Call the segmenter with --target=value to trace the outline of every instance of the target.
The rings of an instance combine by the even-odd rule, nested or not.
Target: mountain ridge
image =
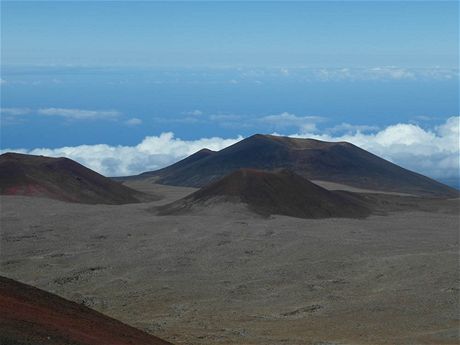
[[[418,173],[408,170],[347,142],[327,142],[314,139],[303,139],[256,134],[219,151],[210,153],[205,155],[198,152],[174,164],[159,170],[141,174],[130,178],[155,177],[157,183],[169,185],[192,187],[201,187],[230,173],[241,168],[250,168],[269,171],[283,168],[288,169],[310,180],[321,180],[345,184],[355,187],[384,191],[443,197],[458,197],[459,192],[454,189]]]
[[[132,189],[95,172],[72,160],[64,157],[56,158],[15,153],[5,153],[0,156],[0,194],[45,197],[70,202],[94,204],[116,204],[135,203],[149,200],[158,199],[158,197],[146,194]]]

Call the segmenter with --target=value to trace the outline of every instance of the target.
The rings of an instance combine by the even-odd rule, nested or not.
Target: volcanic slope
[[[209,151],[197,153],[175,164],[160,170],[141,174],[138,178],[157,176],[157,183],[169,185],[195,187],[201,187],[226,175],[240,168],[250,168],[264,170],[271,170],[286,168],[310,180],[320,180],[349,185],[354,187],[391,192],[406,193],[418,195],[449,197],[458,197],[458,191],[422,175],[403,168],[366,151],[352,144],[344,142],[327,142],[311,139],[300,139],[256,134],[218,152]]]
[[[304,178],[287,170],[272,172],[262,171],[251,169],[240,169],[219,180],[208,185],[186,197],[170,204],[159,208],[161,214],[175,214],[186,213],[198,207],[208,207],[225,202],[238,202],[246,204],[251,211],[265,216],[273,214],[277,214],[303,218],[328,218],[333,217],[362,218],[368,216],[371,212],[364,200],[352,193],[329,191],[312,183]]]
[[[72,202],[94,204],[121,204],[141,202],[160,198],[153,195],[149,195],[136,191],[97,173],[72,160],[65,158],[54,158],[14,153],[0,154],[0,194],[34,196],[45,197]]]
[[[169,343],[97,312],[93,310],[55,295],[25,284],[0,276],[0,345],[59,345],[63,344],[82,345],[126,345],[130,344],[149,345],[168,345]]]
[[[205,148],[171,165],[161,169],[154,171],[145,172],[135,176],[121,177],[120,180],[139,179],[153,177],[161,178],[166,177],[172,174],[175,174],[180,171],[185,171],[191,166],[195,163],[201,160],[209,157],[217,153],[217,152]],[[196,176],[197,180],[196,183],[199,184],[200,176],[198,175]],[[195,184],[192,180],[189,184]]]

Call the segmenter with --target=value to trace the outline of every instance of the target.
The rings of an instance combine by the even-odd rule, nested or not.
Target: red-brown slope
[[[288,170],[283,170],[276,172],[270,172],[251,169],[240,169],[215,182],[208,185],[183,199],[160,208],[160,214],[171,214],[185,212],[193,207],[203,205],[209,205],[209,200],[241,202],[248,205],[251,210],[262,215],[278,214],[304,218],[321,218],[336,217],[359,218],[368,216],[371,212],[364,201],[357,195],[329,191]]]
[[[169,343],[88,308],[31,286],[0,276],[0,344],[5,345],[105,345],[165,345]]]
[[[97,173],[72,160],[65,158],[54,158],[13,153],[0,154],[0,194],[13,195],[38,196],[72,202],[94,204],[119,204],[132,203],[154,199],[155,197],[136,191]]]

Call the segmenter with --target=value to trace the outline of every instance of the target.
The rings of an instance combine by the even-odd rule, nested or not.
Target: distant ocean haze
[[[416,123],[422,126],[433,126],[458,113],[458,76],[453,78],[451,69],[438,71],[439,76],[430,78],[426,68],[405,74],[399,70],[373,73],[370,69],[355,69],[347,72],[342,69],[298,68],[209,68],[181,69],[151,68],[27,67],[4,68],[2,76],[2,108],[30,110],[28,114],[2,114],[2,146],[27,148],[48,147],[104,143],[112,145],[133,145],[146,136],[171,131],[183,139],[194,139],[213,136],[232,137],[239,135],[247,136],[257,132],[264,133],[278,132],[283,134],[298,133],[302,127],[301,118],[309,119],[306,125],[321,131],[335,127],[340,131],[340,125],[344,123],[372,128],[383,127],[397,123]],[[38,110],[51,108],[106,112],[116,112],[118,116],[103,116],[86,119],[38,114]],[[288,121],[266,121],[260,119],[285,113],[295,116]]]

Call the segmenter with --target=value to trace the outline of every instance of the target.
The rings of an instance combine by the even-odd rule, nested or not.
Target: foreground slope
[[[310,139],[299,139],[266,135],[254,135],[220,151],[196,154],[184,160],[164,169],[140,175],[139,178],[157,176],[157,183],[180,186],[201,187],[212,181],[216,180],[240,168],[251,168],[265,170],[270,170],[284,168],[289,169],[310,180],[321,180],[345,184],[356,187],[383,191],[447,197],[458,197],[458,191],[429,178],[396,165],[349,143],[343,142],[327,142]]]
[[[5,345],[53,345],[57,344],[88,345],[126,345],[130,344],[143,345],[165,345],[169,343],[97,312],[93,310],[31,286],[0,276],[0,344]]]
[[[227,202],[240,202],[245,204],[253,211],[262,215],[279,214],[302,218],[324,218],[335,217],[360,218],[370,215],[370,210],[359,197],[349,193],[332,192],[314,184],[302,177],[287,170],[275,172],[269,172],[250,169],[240,169],[217,181],[208,185],[186,197],[173,203],[160,208],[162,214],[182,213],[205,204],[209,207],[216,203]]]
[[[132,203],[149,200],[154,197],[134,190],[101,175],[68,158],[54,158],[14,153],[0,154],[0,194],[15,195],[38,196],[72,202],[94,204],[119,204]]]

